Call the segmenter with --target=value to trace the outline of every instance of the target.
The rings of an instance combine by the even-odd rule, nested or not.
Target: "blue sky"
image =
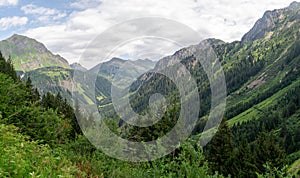
[[[266,10],[270,10],[287,7],[293,0],[196,0],[181,0],[177,1],[171,0],[73,0],[0,0],[0,40],[5,39],[15,33],[25,35],[29,37],[34,38],[43,43],[55,54],[59,54],[65,58],[71,63],[78,62],[87,45],[98,35],[112,26],[130,19],[149,16],[154,16],[172,19],[188,26],[198,32],[202,34],[204,38],[217,38],[228,42],[241,39],[242,35],[246,33],[263,14]],[[167,45],[163,48],[157,48],[158,44],[138,40],[120,48],[117,57],[136,58],[140,56],[150,58],[158,58],[161,56],[169,55],[178,50],[178,46]],[[141,51],[151,56],[141,55]]]
[[[2,26],[2,27],[0,35],[0,39],[3,39],[8,37],[15,33],[21,33],[21,34],[25,32],[29,29],[34,28],[45,25],[50,25],[54,23],[64,23],[64,20],[65,22],[67,16],[77,8],[70,7],[72,6],[69,5],[73,2],[71,1],[54,0],[48,1],[42,0],[24,1],[20,0],[15,2],[17,2],[17,4],[13,4],[14,2],[7,0],[3,0],[4,5],[0,6],[0,18],[13,18],[11,17],[27,18],[27,22],[24,24],[20,22],[20,25],[13,25],[9,27]],[[53,10],[53,9],[57,10],[57,12],[63,13],[66,15],[65,16],[54,21],[41,21],[37,19],[42,16],[43,16],[43,14],[35,13],[31,13],[27,11],[25,11],[26,7],[32,7],[31,10],[34,8],[45,8],[45,10]]]

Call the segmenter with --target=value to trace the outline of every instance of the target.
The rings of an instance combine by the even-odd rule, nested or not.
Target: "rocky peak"
[[[274,11],[266,11],[262,18],[257,21],[252,29],[247,33],[243,36],[242,41],[244,43],[246,43],[250,41],[254,41],[258,39],[263,38],[267,33],[271,31],[275,28],[277,23],[279,19],[280,13],[278,10],[274,10]]]
[[[45,45],[39,42],[34,39],[24,36],[16,34],[14,34],[14,35],[4,41],[7,41],[14,44],[19,50],[19,52],[26,50],[29,48],[34,48],[37,52],[42,54],[45,53],[49,53],[49,51],[45,46]]]
[[[117,62],[123,63],[126,61],[124,60],[123,59],[114,57],[115,58],[113,58],[109,61],[106,63],[110,63]]]
[[[298,2],[293,2],[287,7],[283,9],[278,9],[271,11],[266,11],[261,19],[258,20],[250,31],[244,35],[242,39],[242,43],[246,43],[252,41],[254,41],[258,39],[263,38],[270,32],[274,30],[275,28],[279,28],[283,23],[285,19],[286,18],[292,14],[293,15],[294,15],[300,11],[300,3]]]
[[[288,8],[288,9],[293,10],[299,9],[300,7],[300,2],[293,1],[295,2],[292,2]]]
[[[84,72],[88,70],[79,63],[76,62],[72,64],[71,63],[70,67],[75,70],[83,71]]]

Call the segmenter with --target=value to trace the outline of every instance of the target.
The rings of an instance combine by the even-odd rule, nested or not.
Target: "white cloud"
[[[66,22],[57,26],[46,26],[29,30],[24,34],[34,38],[43,42],[53,51],[62,55],[71,62],[78,61],[81,53],[86,45],[99,34],[113,25],[121,22],[125,20],[142,17],[153,16],[166,18],[174,20],[186,25],[200,33],[206,38],[218,38],[227,41],[240,40],[243,34],[245,34],[263,14],[267,10],[271,10],[288,6],[293,0],[263,0],[265,1],[257,0],[248,1],[232,0],[182,0],[178,1],[168,0],[159,1],[147,0],[104,0],[93,4],[87,3],[91,1],[78,0],[78,1],[69,5],[78,9],[68,17]],[[157,51],[153,52],[149,43],[145,43],[147,47],[142,48],[140,44],[133,43],[127,48],[128,50],[137,49],[142,50],[144,54],[156,54]],[[56,14],[53,10],[40,9],[44,12],[42,13],[51,15]],[[162,54],[170,54],[169,48],[162,48],[159,52]],[[39,12],[30,6],[25,9],[33,13]],[[138,52],[134,52],[130,51],[131,58],[138,57]],[[121,35],[121,30],[115,35]],[[171,51],[175,50],[172,46]]]
[[[100,0],[78,0],[78,1],[71,3],[71,5],[70,6],[74,8],[83,9],[94,7],[98,6],[101,2]]]
[[[8,17],[0,18],[0,30],[4,31],[5,30],[6,30],[12,27],[21,26],[26,25],[28,21],[27,17],[21,17],[15,16],[13,17]]]
[[[18,4],[18,0],[0,0],[0,6],[6,6],[17,5]]]
[[[42,22],[46,22],[58,20],[62,18],[66,17],[67,14],[56,9],[54,9],[42,7],[37,6],[32,4],[27,4],[29,5],[22,6],[21,9],[24,13],[30,15],[35,15],[39,17],[37,19]]]
[[[26,5],[21,8],[21,10],[23,10],[25,14],[31,14],[46,15],[54,15],[58,13],[59,13],[59,11],[55,9],[46,8],[42,7],[39,7],[35,5],[31,4],[27,5]]]

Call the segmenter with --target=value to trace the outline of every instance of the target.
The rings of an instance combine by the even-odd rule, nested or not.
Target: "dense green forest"
[[[278,132],[270,131],[278,122],[268,122],[268,119],[261,121],[257,124],[250,123],[231,127],[225,122],[222,123],[218,132],[209,145],[204,148],[200,147],[198,142],[190,138],[172,153],[165,157],[154,161],[143,163],[133,163],[121,161],[107,156],[94,148],[82,134],[77,122],[74,109],[68,104],[67,100],[62,98],[60,94],[54,95],[50,93],[40,96],[39,92],[33,88],[30,77],[25,81],[21,81],[16,74],[10,59],[6,59],[0,54],[0,138],[1,150],[0,163],[1,167],[0,172],[0,177],[57,177],[61,176],[66,177],[225,177],[229,176],[238,177],[292,177],[293,169],[289,166],[300,156],[294,155],[289,157],[285,155],[299,150],[299,128],[295,128],[295,132],[290,130],[289,123],[281,125],[282,129]],[[292,111],[287,107],[287,113],[277,113],[286,116],[293,114],[298,105],[299,97],[291,94],[298,94],[299,87],[296,87],[292,93],[287,95],[286,101],[295,101]],[[157,127],[165,129],[176,115],[177,107],[173,106],[162,122]],[[131,130],[130,134],[143,136],[143,139],[152,139],[165,133],[147,132],[140,133],[140,130]],[[252,129],[255,133],[250,132]]]

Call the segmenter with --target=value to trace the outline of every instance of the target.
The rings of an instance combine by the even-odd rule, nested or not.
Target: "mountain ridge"
[[[225,113],[222,117],[223,121],[219,130],[209,145],[203,149],[205,153],[210,150],[217,149],[204,158],[210,160],[209,165],[213,172],[218,162],[226,168],[237,170],[236,174],[229,174],[234,177],[253,177],[260,176],[258,171],[266,173],[266,177],[274,173],[274,176],[283,177],[290,173],[295,177],[300,175],[299,165],[300,157],[300,33],[300,3],[294,2],[287,8],[266,12],[264,15],[244,37],[241,41],[226,43],[217,39],[209,39],[201,43],[208,42],[216,54],[216,60],[220,61],[225,75],[227,88],[227,100]],[[114,111],[111,96],[112,79],[126,61],[115,58],[101,64],[94,72],[82,70],[82,66],[78,64],[71,65],[72,69],[67,69],[57,66],[38,68],[25,73],[25,79],[30,76],[34,86],[45,92],[60,93],[72,99],[71,89],[75,89],[80,109],[88,110],[93,106],[97,106],[98,112],[87,115],[89,121],[96,121],[93,114],[103,114],[104,121],[108,123],[112,131],[123,139],[141,142],[152,141],[168,133],[177,124],[183,103],[175,84],[165,76],[150,71],[139,77],[137,81],[130,86],[129,101],[130,106],[136,112],[143,115],[152,107],[149,103],[152,95],[158,93],[163,95],[168,105],[165,113],[163,106],[156,103],[158,110],[153,115],[149,115],[149,119],[158,117],[162,119],[150,127],[136,127],[122,121]],[[198,61],[193,52],[203,50],[200,43],[179,50],[172,55],[164,57],[157,62],[155,68],[159,70],[178,61],[190,72],[191,77],[185,81],[195,80],[197,86],[186,92],[187,93],[198,89],[200,104],[197,124],[187,142],[194,142],[189,149],[195,147],[194,143],[198,145],[205,127],[209,125],[208,118],[212,111],[211,107],[211,86],[206,72]],[[181,147],[168,156],[173,160],[178,154],[186,157],[186,153]],[[211,161],[212,156],[218,159],[220,155],[224,161]],[[190,124],[187,124],[177,130],[179,134]],[[171,171],[181,168],[177,166],[173,169],[167,168],[167,172]],[[184,71],[178,70],[174,72],[180,76]],[[163,159],[164,168],[162,172],[166,172],[165,166],[167,162]],[[189,170],[199,167],[201,161]],[[291,165],[289,173],[284,169]],[[231,148],[222,149],[229,143]],[[159,144],[159,149],[163,149],[165,145]],[[120,77],[126,80],[126,73]],[[82,140],[74,146],[82,145]],[[13,92],[8,92],[14,99]],[[191,156],[198,160],[199,156]],[[75,75],[78,77],[73,82]],[[194,108],[188,107],[189,111]],[[182,160],[178,159],[181,165]],[[186,167],[183,168],[186,174]],[[98,161],[103,163],[102,159]]]
[[[0,50],[6,58],[10,57],[13,63],[16,70],[23,71],[27,71],[45,67],[54,66],[58,66],[66,68],[70,68],[67,60],[63,58],[59,55],[55,55],[45,47],[45,45],[41,43],[34,39],[24,36],[15,34],[5,40],[0,41]]]
[[[283,16],[292,11],[298,10],[300,6],[300,2],[293,1],[288,7],[286,7],[281,9],[269,10],[264,13],[263,17],[259,19],[251,29],[251,30],[244,35],[241,40],[242,43],[245,43],[257,40],[258,39],[265,37],[268,33],[272,31],[272,29],[276,27],[276,24],[281,23],[284,18]],[[297,13],[299,14],[299,10]]]

